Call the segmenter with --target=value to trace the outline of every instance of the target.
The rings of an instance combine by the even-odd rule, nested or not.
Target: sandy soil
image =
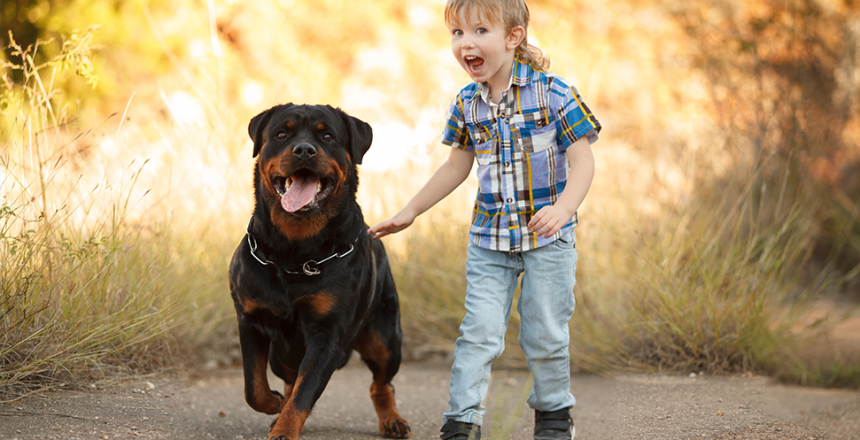
[[[573,412],[579,440],[618,439],[824,439],[837,440],[860,439],[860,391],[810,389],[780,385],[765,377],[724,377],[661,375],[625,375],[611,378],[591,375],[574,375],[572,388],[578,402]],[[253,412],[244,402],[240,370],[228,370],[203,379],[161,375],[83,391],[51,391],[0,406],[0,440],[59,439],[264,439],[273,417]],[[367,440],[379,438],[375,414],[368,395],[370,372],[358,361],[337,372],[305,425],[301,438],[328,440]],[[411,423],[414,439],[437,439],[443,411],[447,408],[448,365],[404,365],[395,380],[399,410]],[[488,413],[484,425],[484,439],[499,438],[499,432],[511,432],[502,438],[530,439],[534,413],[529,409],[517,410],[518,399],[526,389],[527,375],[520,371],[495,371],[488,399]]]

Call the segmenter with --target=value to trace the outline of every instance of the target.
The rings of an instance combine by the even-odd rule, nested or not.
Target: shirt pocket
[[[535,112],[526,114],[516,114],[512,119],[512,124],[515,130],[515,138],[522,151],[533,153],[544,151],[552,147],[557,144],[557,132],[554,123],[550,123],[547,110],[540,110]]]
[[[477,162],[481,165],[487,165],[492,161],[495,132],[492,121],[467,122],[466,124],[470,137],[475,145],[474,151]]]

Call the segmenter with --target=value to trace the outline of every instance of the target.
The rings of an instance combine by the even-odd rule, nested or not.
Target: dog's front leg
[[[297,440],[311,410],[328,383],[333,373],[343,361],[344,353],[330,335],[319,334],[309,340],[306,354],[299,369],[297,378],[290,397],[277,419],[268,436],[268,440]]]
[[[254,410],[267,414],[278,414],[284,406],[286,400],[281,394],[270,389],[267,377],[267,363],[270,346],[270,338],[248,321],[245,316],[239,315],[239,336],[243,361],[246,401]]]

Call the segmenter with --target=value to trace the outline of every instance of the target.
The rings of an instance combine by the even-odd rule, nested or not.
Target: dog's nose
[[[299,158],[303,160],[307,160],[311,158],[316,155],[317,151],[316,147],[310,144],[306,143],[300,143],[293,148],[293,153]]]

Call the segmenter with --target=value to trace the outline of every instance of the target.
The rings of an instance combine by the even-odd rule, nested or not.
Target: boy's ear
[[[515,49],[522,42],[526,35],[525,29],[521,26],[515,26],[511,31],[507,39],[507,49]]]

